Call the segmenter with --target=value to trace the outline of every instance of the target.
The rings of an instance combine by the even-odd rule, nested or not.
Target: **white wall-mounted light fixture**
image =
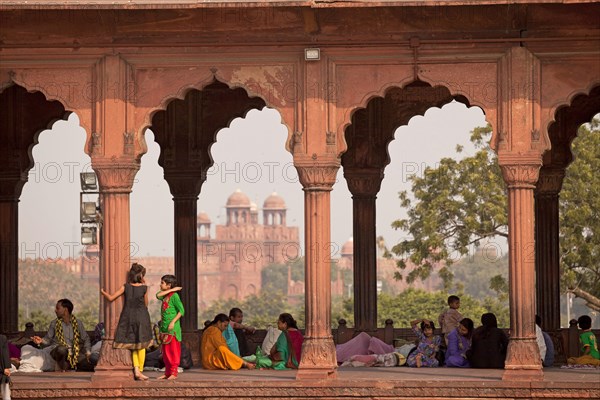
[[[97,178],[95,173],[93,172],[81,172],[80,175],[81,189],[83,192],[96,191],[97,191],[98,188],[97,183]]]
[[[320,49],[318,48],[305,48],[304,50],[305,56],[305,60],[308,61],[315,61],[320,60]]]
[[[97,228],[94,226],[82,226],[81,229],[81,244],[84,245],[93,245],[97,244]]]
[[[81,193],[80,204],[81,205],[80,210],[80,222],[83,223],[98,222],[98,214],[99,208],[96,201],[83,201],[83,193]]]
[[[80,195],[80,222],[87,225],[81,226],[81,245],[90,245],[97,244],[98,240],[97,235],[98,229],[102,228],[102,217],[100,205],[101,201],[98,190],[98,184],[95,172],[82,172],[80,175],[81,190]]]

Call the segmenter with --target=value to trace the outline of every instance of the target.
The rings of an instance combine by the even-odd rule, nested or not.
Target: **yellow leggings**
[[[144,362],[145,362],[146,349],[141,349],[137,350],[132,350],[132,358],[133,366],[139,368],[140,371],[143,371]]]

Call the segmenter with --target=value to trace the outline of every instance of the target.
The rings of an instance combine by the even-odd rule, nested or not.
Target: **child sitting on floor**
[[[600,356],[595,335],[591,330],[591,318],[587,315],[583,315],[578,318],[578,323],[579,327],[582,331],[580,335],[580,343],[581,341],[583,355],[579,357],[571,357],[566,361],[570,365],[576,364],[579,365],[587,365],[600,366]]]
[[[422,319],[418,319],[411,322],[411,325],[413,330],[417,336],[418,340],[417,348],[408,356],[406,363],[409,367],[439,367],[439,362],[436,357],[438,351],[441,343],[441,337],[433,334],[435,327],[433,321]],[[416,324],[420,323],[420,327]]]

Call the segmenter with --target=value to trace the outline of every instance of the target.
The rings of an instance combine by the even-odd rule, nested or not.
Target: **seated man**
[[[67,299],[62,299],[57,302],[55,309],[56,319],[51,322],[45,337],[34,336],[31,338],[34,343],[48,351],[57,364],[58,369],[65,371],[69,369],[75,369],[85,371],[93,371],[94,367],[90,361],[91,349],[90,339],[82,322],[77,320],[72,313],[74,307],[72,302]]]
[[[241,309],[237,308],[232,308],[229,313],[230,323],[231,328],[235,334],[238,343],[240,356],[248,356],[252,353],[249,350],[248,342],[245,334],[253,334],[256,330],[254,327],[243,324],[243,313]]]
[[[535,315],[536,327],[536,336],[537,334],[538,326],[543,336],[544,344],[546,349],[545,356],[541,354],[543,367],[549,367],[553,366],[554,362],[555,354],[554,343],[553,345],[552,339],[549,334],[542,330],[541,329],[541,318],[539,315]],[[540,345],[540,352],[542,354],[542,349]]]

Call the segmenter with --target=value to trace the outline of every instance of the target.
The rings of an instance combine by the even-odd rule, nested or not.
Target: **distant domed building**
[[[201,311],[220,298],[232,298],[240,301],[249,295],[258,294],[261,289],[261,270],[269,264],[278,263],[282,264],[300,257],[299,228],[286,226],[286,205],[284,199],[276,193],[269,195],[263,203],[262,213],[263,217],[262,225],[259,221],[259,208],[248,196],[238,189],[228,197],[225,207],[226,211],[226,225],[216,225],[214,239],[210,233],[211,225],[209,216],[201,213],[198,216],[198,262],[199,306]]]
[[[343,246],[341,250],[341,255],[342,257],[347,256],[345,257],[351,256],[349,257],[353,256],[354,245],[353,241],[353,237],[350,237],[346,243]]]

